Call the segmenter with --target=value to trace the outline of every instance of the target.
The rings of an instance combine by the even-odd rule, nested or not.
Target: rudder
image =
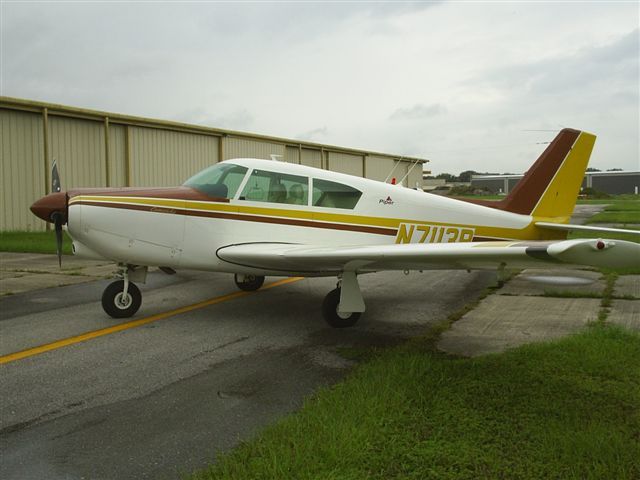
[[[492,202],[480,200],[464,200],[474,203],[523,215],[530,215],[540,220],[557,223],[567,223],[572,214],[596,137],[588,133],[572,129],[562,129],[505,199],[498,202]]]

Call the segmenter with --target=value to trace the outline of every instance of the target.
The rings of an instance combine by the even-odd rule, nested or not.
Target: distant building
[[[606,172],[587,172],[582,183],[582,188],[592,188],[596,190],[610,194],[640,194],[640,171],[608,171]],[[471,181],[471,185],[478,188],[486,188],[494,193],[501,193],[508,194],[515,186],[524,175],[509,175],[473,175]]]

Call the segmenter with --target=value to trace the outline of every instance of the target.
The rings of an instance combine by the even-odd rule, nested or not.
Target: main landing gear
[[[335,328],[343,328],[350,327],[356,324],[361,315],[365,310],[365,306],[355,272],[351,271],[341,273],[338,278],[338,283],[335,289],[329,292],[324,299],[322,305],[322,313],[325,320],[329,325]],[[254,291],[259,289],[264,284],[265,276],[251,275],[235,274],[234,279],[238,288],[244,291]]]
[[[141,281],[143,284],[146,279],[147,267],[139,267],[128,265],[120,265],[120,270],[119,274],[122,278],[111,283],[104,291],[102,297],[102,305],[105,312],[113,318],[128,318],[132,316],[137,312],[141,305],[142,297],[140,290],[131,280]]]
[[[234,279],[236,286],[240,289],[244,291],[256,291],[263,285],[265,278],[264,276],[250,275],[235,274]]]
[[[343,328],[350,327],[356,324],[361,315],[365,310],[365,305],[360,290],[355,272],[343,272],[338,282],[337,288],[329,292],[326,296],[322,304],[322,311],[325,321],[331,326],[335,328]]]

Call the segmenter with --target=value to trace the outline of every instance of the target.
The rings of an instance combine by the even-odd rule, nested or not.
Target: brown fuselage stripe
[[[309,227],[326,229],[350,231],[383,235],[395,236],[397,233],[397,229],[366,226],[312,221],[274,217],[265,217],[252,215],[201,211],[167,207],[163,207],[114,203],[104,204],[106,203],[87,201],[76,201],[72,205],[85,205],[101,207],[152,212],[157,213],[174,214],[186,216],[191,216],[255,222]]]

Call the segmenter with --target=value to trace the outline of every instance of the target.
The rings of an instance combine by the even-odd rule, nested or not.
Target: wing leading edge
[[[319,246],[271,243],[257,243],[233,245],[220,248],[216,253],[219,258],[229,263],[267,271],[324,274],[333,274],[346,271],[364,272],[390,270],[449,269],[495,269],[499,267],[514,268],[525,268],[544,267],[550,264],[572,266],[577,265],[614,268],[629,267],[640,268],[640,244],[616,240],[579,239],[573,240],[538,242],[534,241],[509,241],[438,244],[401,244],[366,246]]]

